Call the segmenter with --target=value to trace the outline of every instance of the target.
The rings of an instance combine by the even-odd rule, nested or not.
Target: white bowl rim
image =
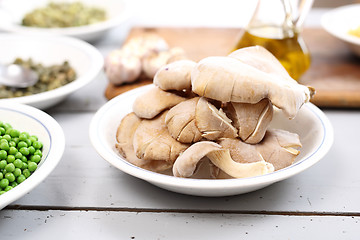
[[[161,185],[170,185],[174,187],[183,187],[195,189],[206,189],[210,190],[221,189],[229,189],[264,185],[274,183],[299,173],[313,165],[325,156],[331,147],[334,137],[333,128],[329,120],[321,110],[312,103],[306,103],[303,107],[308,108],[321,122],[322,127],[324,131],[324,135],[321,143],[316,150],[308,157],[286,168],[265,175],[247,178],[237,179],[202,179],[180,178],[157,173],[140,168],[122,159],[120,156],[113,152],[107,152],[104,143],[100,142],[98,136],[97,127],[101,120],[103,114],[117,104],[121,99],[125,99],[132,94],[136,94],[151,86],[152,85],[140,87],[122,94],[112,99],[106,103],[96,112],[91,121],[89,129],[89,136],[92,144],[98,154],[112,165],[118,168],[122,171],[128,174],[144,180],[150,182]]]
[[[0,196],[0,209],[8,205],[12,202],[18,199],[29,192],[33,189],[45,179],[54,169],[60,161],[64,151],[65,147],[65,136],[63,131],[61,127],[55,119],[46,113],[34,107],[22,104],[9,102],[0,106],[0,109],[16,112],[31,118],[36,121],[44,127],[48,133],[50,138],[50,142],[49,151],[47,155],[42,160],[42,165],[28,178],[23,182],[16,187],[7,192]]]
[[[12,98],[0,99],[0,103],[3,101],[8,101],[27,104],[37,103],[51,99],[54,99],[71,93],[77,90],[86,85],[98,77],[101,72],[104,65],[104,60],[102,55],[95,47],[88,43],[82,40],[70,37],[62,36],[39,36],[37,35],[33,36],[20,34],[10,33],[0,33],[0,41],[5,40],[20,39],[24,41],[31,39],[46,42],[51,41],[52,43],[65,44],[76,48],[81,50],[88,55],[91,60],[92,66],[88,71],[81,76],[76,78],[74,81],[67,84],[58,88],[48,91],[40,93],[27,96]]]
[[[326,31],[342,40],[352,44],[359,45],[360,45],[360,38],[355,36],[351,36],[351,35],[346,33],[344,34],[334,30],[330,24],[328,24],[329,22],[334,16],[336,14],[343,11],[344,12],[352,8],[359,8],[360,11],[360,3],[356,3],[354,4],[346,5],[330,10],[324,14],[321,18],[321,24]]]
[[[82,35],[94,33],[99,32],[115,27],[124,22],[132,16],[132,12],[134,11],[128,1],[121,0],[125,10],[120,14],[116,16],[97,23],[81,26],[76,27],[56,28],[50,28],[28,27],[19,25],[14,23],[8,24],[0,24],[0,30],[16,33],[38,35],[61,35],[73,37],[77,37],[81,38]]]

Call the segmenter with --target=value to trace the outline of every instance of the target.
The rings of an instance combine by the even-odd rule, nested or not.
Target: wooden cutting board
[[[316,88],[316,94],[312,101],[316,105],[324,107],[360,107],[360,59],[351,53],[346,45],[323,30],[318,28],[310,28],[304,30],[303,37],[311,53],[312,61],[310,69],[301,77],[300,82],[305,85],[310,85]],[[190,59],[197,61],[208,56],[227,55],[236,42],[240,33],[240,29],[190,28],[134,28],[129,32],[128,39],[145,32],[155,32],[164,38],[168,43],[172,47],[178,46],[183,48]],[[117,86],[109,83],[106,89],[105,94],[106,98],[110,99],[126,91],[151,83],[153,81],[142,77],[134,83]]]

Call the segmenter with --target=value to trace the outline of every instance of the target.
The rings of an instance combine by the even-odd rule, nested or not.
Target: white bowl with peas
[[[16,103],[0,104],[0,210],[29,192],[44,180],[54,169],[60,160],[63,154],[65,146],[65,139],[63,131],[60,125],[50,116],[46,113],[33,107]]]

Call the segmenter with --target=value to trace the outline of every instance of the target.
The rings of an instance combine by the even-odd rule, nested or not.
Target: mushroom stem
[[[274,166],[270,163],[265,162],[264,160],[256,162],[250,163],[239,163],[232,160],[230,153],[228,149],[222,149],[224,150],[213,151],[207,154],[207,156],[211,161],[215,165],[229,175],[236,178],[240,178],[251,177],[265,174],[270,173],[274,171]]]

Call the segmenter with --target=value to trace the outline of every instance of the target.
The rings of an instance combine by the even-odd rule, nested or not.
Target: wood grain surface
[[[304,30],[302,35],[311,53],[312,59],[311,67],[300,79],[301,84],[313,86],[316,90],[316,94],[312,101],[315,104],[322,107],[360,107],[360,59],[351,53],[346,44],[335,38],[320,28],[309,28]],[[240,33],[240,29],[214,28],[135,28],[130,31],[127,39],[146,32],[155,32],[164,38],[171,47],[179,46],[185,50],[189,58],[196,61],[208,56],[227,55],[236,42]],[[142,78],[133,83],[117,86],[109,83],[105,91],[106,98],[110,99],[126,91],[151,83],[151,79]]]

